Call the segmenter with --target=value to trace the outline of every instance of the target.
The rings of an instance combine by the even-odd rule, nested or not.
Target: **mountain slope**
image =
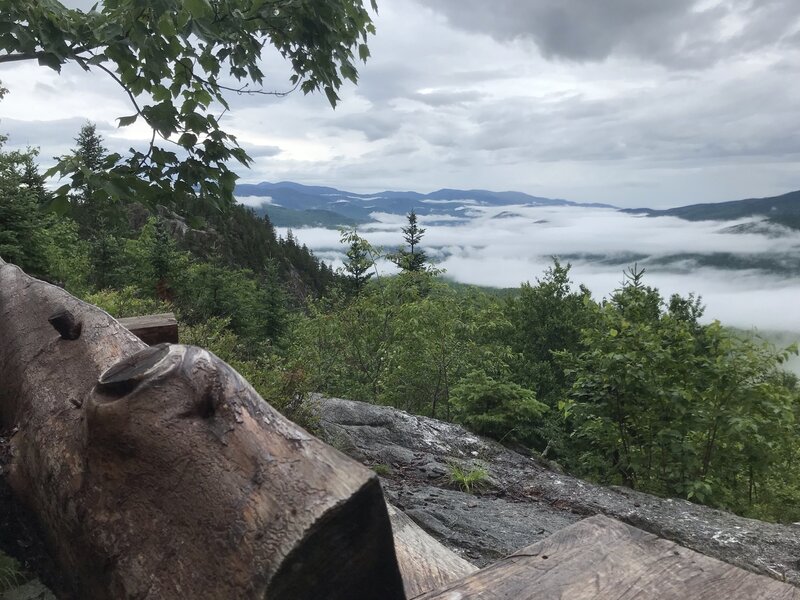
[[[264,197],[264,203],[256,210],[262,215],[267,213],[292,226],[328,226],[358,224],[372,220],[373,213],[406,214],[412,210],[421,215],[440,215],[453,217],[470,217],[470,210],[478,207],[537,206],[592,208],[616,208],[610,205],[598,203],[579,203],[566,200],[533,196],[522,192],[510,191],[497,192],[480,189],[468,190],[445,188],[426,194],[413,191],[384,191],[371,194],[356,193],[323,186],[309,186],[288,181],[273,183],[241,184],[235,189],[238,197]],[[773,223],[800,230],[800,190],[778,196],[713,203],[702,203],[661,210],[648,208],[620,209],[626,213],[653,216],[672,216],[691,221],[712,220],[736,220],[750,217],[761,218]]]
[[[363,218],[346,216],[329,210],[319,209],[312,209],[294,210],[271,204],[264,204],[254,210],[259,216],[267,216],[274,226],[279,227],[297,228],[302,227],[322,227],[327,228],[352,227],[367,221]]]
[[[771,222],[800,230],[800,190],[774,197],[756,198],[716,203],[707,203],[690,205],[663,210],[659,210],[643,208],[639,209],[624,209],[623,212],[643,214],[650,216],[673,216],[690,221],[711,220],[732,220],[749,217],[762,216]]]

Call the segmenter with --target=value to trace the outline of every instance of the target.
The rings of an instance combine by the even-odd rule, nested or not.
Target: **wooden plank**
[[[155,345],[161,343],[179,343],[177,319],[173,313],[162,313],[158,314],[132,317],[118,319],[120,324],[149,345]]]
[[[417,598],[428,600],[465,600],[473,598],[520,600],[653,600],[800,600],[800,589],[741,569],[682,547],[676,544],[604,516],[594,516],[561,530],[544,540],[526,548],[517,553],[458,582]]]
[[[446,547],[428,534],[404,513],[387,502],[394,538],[396,555],[403,580],[406,596],[412,598],[460,579],[476,571],[476,567]]]

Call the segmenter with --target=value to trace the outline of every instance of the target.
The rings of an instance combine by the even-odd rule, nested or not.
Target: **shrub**
[[[476,433],[488,436],[501,441],[513,441],[532,446],[542,422],[542,416],[548,407],[537,400],[533,391],[512,382],[497,380],[490,377],[483,371],[472,371],[452,390],[452,402],[454,406],[455,419]]]
[[[379,476],[389,476],[392,472],[391,468],[385,464],[376,464],[372,466],[372,470]]]

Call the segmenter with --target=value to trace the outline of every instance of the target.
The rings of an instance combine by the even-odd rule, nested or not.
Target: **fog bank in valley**
[[[800,233],[763,222],[755,224],[746,220],[731,222],[691,222],[669,217],[652,218],[610,210],[564,207],[467,207],[462,221],[426,215],[419,219],[425,229],[424,246],[450,278],[463,283],[496,287],[515,287],[525,281],[534,282],[551,263],[553,255],[572,264],[572,280],[586,285],[598,299],[610,294],[621,282],[623,269],[635,263],[646,269],[646,283],[659,288],[665,296],[673,293],[701,295],[706,308],[706,319],[718,319],[725,324],[746,329],[789,332],[800,335],[800,312],[796,308],[800,295]],[[403,215],[374,213],[374,222],[360,227],[359,232],[373,244],[390,250],[402,244]],[[343,251],[337,230],[310,228],[292,232],[322,258],[340,267]],[[393,265],[383,264],[381,269],[390,273]]]

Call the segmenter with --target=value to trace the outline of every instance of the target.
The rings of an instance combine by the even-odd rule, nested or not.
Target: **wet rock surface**
[[[417,486],[383,479],[382,483],[390,501],[443,543],[456,550],[466,559],[480,567],[490,564],[522,548],[547,537],[556,531],[577,521],[580,517],[569,512],[552,508],[545,503],[522,503],[505,500],[491,495],[472,495],[459,491],[432,486]]]
[[[800,586],[800,527],[765,523],[680,500],[664,499],[624,488],[598,486],[553,470],[546,462],[513,451],[452,424],[408,414],[395,409],[339,399],[313,397],[324,439],[340,450],[377,470],[382,476],[387,497],[437,539],[480,567],[534,542],[586,516],[604,514],[733,565]],[[467,469],[482,467],[488,471],[489,483],[475,496],[456,490],[448,478],[452,463]]]
[[[38,580],[34,580],[23,585],[8,591],[0,595],[0,600],[57,600],[51,591]]]

